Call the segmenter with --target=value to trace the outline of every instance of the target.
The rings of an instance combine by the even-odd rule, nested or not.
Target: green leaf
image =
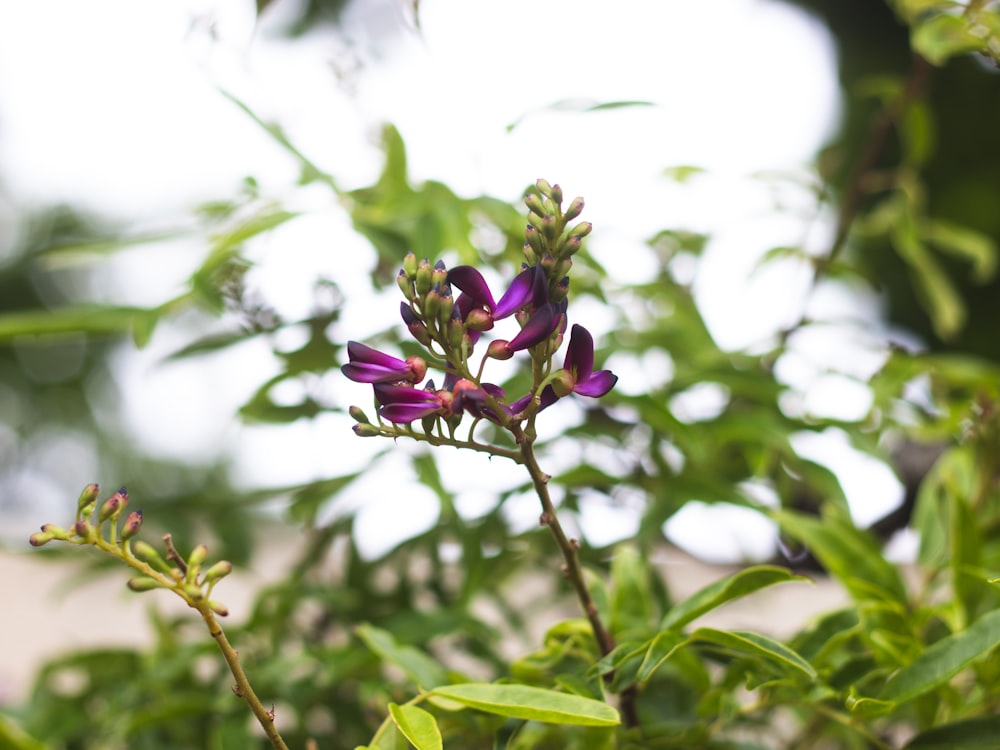
[[[771,515],[786,533],[802,542],[830,572],[840,580],[856,600],[865,601],[875,596],[904,605],[907,600],[905,588],[897,569],[885,559],[876,543],[866,532],[858,529],[847,519],[829,513],[822,520],[787,511],[772,511]]]
[[[784,672],[793,676],[806,678],[810,681],[815,680],[817,676],[815,669],[797,653],[788,647],[774,640],[760,634],[742,631],[724,631],[711,628],[700,628],[691,635],[691,641],[706,641],[729,650],[760,657],[777,666]]]
[[[789,570],[774,566],[761,565],[745,569],[706,587],[673,606],[661,623],[661,629],[680,628],[705,613],[710,611],[727,602],[747,595],[760,589],[779,583],[789,581],[809,581],[805,577],[794,575]]]
[[[400,731],[417,750],[442,750],[443,746],[442,736],[435,719],[432,714],[416,706],[408,705],[400,706],[394,703],[389,703],[389,709],[390,715]]]
[[[682,647],[690,642],[689,638],[674,630],[664,630],[651,640],[638,670],[636,679],[640,682],[645,682],[668,660]]]
[[[481,683],[466,683],[435,688],[431,694],[484,712],[507,717],[551,723],[584,726],[613,726],[621,723],[617,711],[606,703],[583,697],[525,685]]]
[[[621,638],[623,633],[635,629],[648,632],[652,619],[652,597],[647,568],[643,559],[635,548],[629,545],[621,545],[616,549],[611,568],[612,590],[610,600],[610,615],[608,625],[617,638]]]
[[[363,624],[355,628],[355,632],[367,646],[383,660],[400,668],[423,690],[448,682],[445,671],[437,661],[414,647],[406,645],[399,645],[390,633],[369,624]]]
[[[949,58],[978,50],[984,46],[984,42],[972,33],[972,25],[964,16],[940,13],[918,23],[912,28],[911,43],[915,51],[932,63],[939,66],[946,62]]]
[[[1000,716],[983,716],[934,727],[918,734],[905,746],[903,750],[995,750],[1000,736]]]
[[[137,320],[147,315],[149,311],[143,308],[127,307],[111,307],[84,305],[76,305],[47,310],[38,309],[10,312],[0,315],[0,341],[9,340],[17,336],[85,333],[98,335],[105,334],[119,334],[131,331]]]
[[[972,265],[972,274],[974,281],[981,284],[987,282],[995,275],[997,267],[997,244],[990,236],[969,227],[940,219],[932,219],[926,221],[922,227],[923,238],[940,250],[969,261]]]
[[[982,617],[965,630],[948,636],[931,645],[910,664],[899,671],[886,685],[879,695],[880,700],[890,700],[900,703],[911,699],[944,683],[968,665],[990,653],[1000,642],[1000,610],[993,610]]]

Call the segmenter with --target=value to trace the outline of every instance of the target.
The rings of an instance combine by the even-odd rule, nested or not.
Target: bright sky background
[[[372,252],[324,190],[293,188],[298,167],[217,90],[224,88],[285,129],[297,146],[347,187],[371,182],[381,165],[375,138],[381,122],[393,122],[405,136],[413,179],[440,179],[461,194],[487,193],[515,200],[526,184],[542,176],[587,199],[587,218],[595,224],[590,250],[623,281],[645,278],[655,262],[643,240],[665,226],[711,231],[714,237],[694,282],[712,332],[724,347],[750,347],[802,313],[804,268],[787,263],[747,279],[759,256],[772,246],[802,242],[817,250],[829,243],[829,222],[796,186],[819,147],[835,129],[839,108],[834,51],[823,27],[793,8],[767,0],[718,0],[714,2],[573,0],[485,2],[422,0],[419,33],[403,0],[362,0],[349,7],[342,36],[320,35],[290,42],[272,34],[283,7],[255,28],[252,1],[35,0],[0,4],[0,180],[21,207],[66,201],[137,228],[174,227],[201,201],[232,198],[246,174],[305,216],[252,246],[258,265],[251,278],[268,302],[289,318],[308,314],[312,280],[320,273],[335,275],[345,290],[364,290]],[[233,410],[276,369],[268,351],[246,347],[238,368],[228,358],[163,367],[158,360],[188,340],[190,332],[176,327],[159,331],[149,348],[120,362],[130,430],[151,451],[194,459],[218,450],[235,453],[237,470],[246,484],[276,484],[338,474],[369,462],[375,446],[357,444],[346,419],[330,416],[276,430],[234,424]],[[881,363],[877,346],[833,339],[806,342],[784,364],[788,381],[801,387],[799,407],[816,413],[865,411],[868,395],[857,383]],[[677,516],[668,531],[673,539],[711,559],[770,555],[773,530],[707,504]],[[200,248],[180,242],[123,255],[116,263],[118,285],[95,289],[96,295],[145,305],[175,294]],[[883,466],[858,472],[858,459],[840,434],[802,441],[802,451],[864,479],[846,487],[857,520],[870,523],[899,499],[899,486]],[[397,529],[386,528],[391,497],[360,482],[344,501],[361,509],[359,532],[373,551],[433,521],[434,498],[414,492]],[[341,333],[354,339],[396,319],[395,297],[378,308],[366,294],[350,298]],[[592,543],[630,531],[639,503],[614,511],[594,497],[582,532]],[[482,500],[482,470],[464,454],[448,460],[459,500],[472,513]],[[551,107],[558,101],[592,102],[645,99],[656,106],[582,114]],[[846,313],[862,303],[832,289],[810,301],[810,312]],[[689,164],[707,168],[708,174],[680,187],[663,177],[665,167]],[[341,379],[320,385],[343,406],[369,397]],[[621,388],[642,388],[642,372],[622,372]],[[491,486],[516,481],[494,461]],[[379,465],[379,475],[400,474],[400,461],[390,457]],[[753,175],[762,170],[792,177],[765,181]],[[711,393],[685,408],[711,408]],[[817,377],[833,362],[841,372]],[[845,372],[843,346],[854,352]],[[532,498],[524,511],[538,519]],[[776,193],[788,210],[775,210]]]

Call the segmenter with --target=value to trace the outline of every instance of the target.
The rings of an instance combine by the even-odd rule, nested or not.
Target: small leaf
[[[559,724],[569,724],[581,726],[613,726],[621,723],[617,711],[606,703],[583,697],[530,686],[513,684],[468,683],[434,688],[431,694],[488,713],[520,719]]]
[[[398,644],[391,633],[368,624],[364,624],[355,628],[355,632],[367,646],[383,660],[400,668],[421,688],[426,689],[447,682],[445,671],[438,662],[423,652],[411,646]]]
[[[389,703],[390,714],[398,729],[417,750],[442,750],[443,746],[442,736],[435,719],[432,714],[421,708],[410,705],[400,706],[394,703]]]
[[[890,700],[899,703],[909,700],[944,683],[968,665],[990,653],[1000,642],[1000,610],[993,610],[980,618],[967,629],[943,638],[930,646],[911,663],[899,671],[886,685],[879,696],[880,700]]]
[[[638,669],[637,678],[639,682],[645,682],[669,659],[683,646],[690,642],[688,638],[674,630],[663,630],[650,643],[642,662]]]
[[[789,570],[774,566],[761,565],[745,569],[704,588],[675,605],[666,615],[661,623],[661,629],[680,628],[705,613],[731,600],[745,596],[762,588],[786,581],[809,581],[805,577],[794,575]]]
[[[997,267],[997,244],[991,237],[972,228],[941,219],[926,220],[922,228],[923,238],[940,250],[971,262],[973,280],[977,283],[985,283],[994,277]]]
[[[805,678],[811,681],[816,679],[817,674],[814,668],[797,653],[788,647],[763,635],[742,631],[724,631],[711,628],[698,628],[691,637],[691,641],[706,641],[730,650],[761,657],[778,666],[786,673]]]

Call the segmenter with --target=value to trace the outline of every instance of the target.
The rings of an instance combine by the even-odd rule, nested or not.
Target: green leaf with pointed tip
[[[576,695],[571,695],[541,688],[514,684],[466,683],[439,687],[431,691],[432,696],[443,698],[487,713],[514,718],[558,724],[568,724],[582,726],[613,726],[621,723],[617,711],[606,703]]]
[[[410,705],[400,706],[394,703],[389,703],[389,712],[398,729],[417,750],[442,750],[443,746],[442,736],[435,719],[432,714],[421,708]]]
[[[661,622],[661,629],[675,629],[680,628],[702,615],[729,601],[742,597],[761,589],[775,584],[790,581],[809,581],[804,577],[795,575],[786,569],[774,566],[762,565],[748,568],[705,587],[672,607]]]
[[[664,630],[650,641],[649,646],[637,672],[637,681],[645,682],[669,659],[676,653],[678,649],[690,642],[689,638],[674,630]]]
[[[391,633],[368,624],[363,624],[355,628],[355,632],[367,646],[383,660],[400,668],[421,688],[426,689],[448,682],[445,671],[438,662],[423,652],[411,646],[398,644]]]
[[[858,529],[848,519],[833,515],[818,519],[787,511],[771,511],[771,515],[786,533],[805,544],[813,555],[835,576],[841,581],[856,600],[866,601],[877,597],[905,605],[907,599],[906,591],[898,570],[885,559],[877,545],[867,532]]]
[[[1000,736],[1000,716],[981,716],[931,728],[917,735],[902,750],[995,750]]]
[[[691,635],[691,641],[705,641],[729,650],[761,658],[778,667],[789,676],[800,678],[804,677],[811,681],[816,679],[817,674],[814,668],[794,650],[768,637],[755,633],[740,631],[724,631],[711,628],[700,628]]]
[[[993,651],[1000,643],[1000,610],[993,610],[980,618],[964,631],[954,633],[932,644],[911,663],[899,671],[886,685],[878,697],[882,700],[890,700],[900,703],[911,699],[943,684],[964,668]]]

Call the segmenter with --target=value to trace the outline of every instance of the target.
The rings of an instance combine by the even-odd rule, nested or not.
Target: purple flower
[[[441,415],[448,413],[451,399],[444,396],[449,393],[432,390],[417,389],[407,386],[376,383],[374,389],[376,398],[382,406],[377,411],[383,419],[394,423],[405,424],[436,414]]]
[[[354,382],[375,383],[418,382],[423,379],[427,369],[426,361],[416,356],[409,357],[404,361],[378,351],[359,342],[349,341],[347,348],[350,363],[342,366],[342,373]]]
[[[611,391],[619,378],[608,370],[593,372],[594,356],[594,345],[592,335],[581,325],[574,325],[571,330],[571,335],[564,363],[564,369],[570,376],[556,383],[557,391],[568,385],[569,389],[561,395],[566,395],[571,392],[590,397],[600,397]]]
[[[488,350],[488,356],[502,360],[511,358],[515,352],[530,348],[549,338],[560,326],[564,319],[563,313],[564,305],[555,303],[547,303],[539,308],[527,321],[519,333],[509,341],[499,339],[490,343]]]
[[[540,411],[548,407],[561,397],[574,393],[590,397],[600,397],[608,393],[616,383],[619,378],[608,370],[593,371],[594,348],[592,335],[582,326],[574,325],[571,330],[571,335],[564,362],[564,368],[556,374],[551,385],[545,386],[540,396]],[[510,413],[515,414],[524,410],[531,401],[531,393],[510,404]]]
[[[463,292],[458,301],[464,320],[472,309],[485,309],[493,320],[498,320],[508,317],[531,301],[535,307],[539,307],[547,302],[544,270],[538,265],[530,268],[526,268],[517,275],[498,302],[493,297],[484,278],[478,270],[471,266],[457,266],[448,271],[448,282]]]

